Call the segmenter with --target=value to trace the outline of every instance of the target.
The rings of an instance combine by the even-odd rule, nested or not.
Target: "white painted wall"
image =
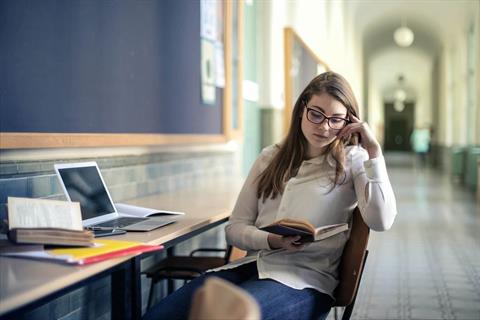
[[[467,71],[466,54],[467,49],[466,38],[466,32],[458,36],[455,41],[451,43],[452,57],[452,68],[453,66],[452,83],[453,89],[452,94],[452,98],[453,106],[452,104],[453,128],[453,138],[452,143],[455,144],[463,145],[467,144],[467,123],[466,119],[467,111]]]
[[[460,145],[467,145],[468,117],[473,115],[468,115],[467,108],[467,64],[466,55],[467,45],[466,32],[457,36],[454,40],[447,42],[445,48],[442,53],[441,72],[441,82],[440,111],[441,121],[438,132],[439,143],[445,146]]]
[[[284,55],[283,32],[284,27],[288,26],[292,27],[317,55],[335,71],[341,73],[351,84],[358,101],[362,101],[361,90],[362,71],[360,41],[361,37],[356,31],[353,19],[353,14],[343,1],[307,0],[298,1],[288,0],[278,0],[274,1],[259,1],[259,5],[264,9],[263,19],[270,22],[265,25],[269,38],[269,54],[264,56],[262,65],[269,65],[268,76],[264,77],[264,81],[261,85],[266,87],[260,98],[262,105],[277,108],[284,108]]]
[[[444,50],[440,56],[439,71],[440,82],[439,87],[439,122],[437,126],[436,134],[438,143],[447,146],[451,146],[452,136],[452,124],[450,120],[452,111],[452,104],[450,100],[451,96],[447,93],[451,90],[449,89],[451,73],[450,66],[448,62],[450,58],[449,51]]]
[[[380,143],[383,145],[384,141],[383,130],[384,132],[384,113],[382,93],[382,89],[378,89],[382,87],[381,82],[376,82],[380,78],[372,77],[370,83],[368,87],[369,106],[369,115],[368,115],[370,127]]]
[[[265,51],[260,63],[262,67],[263,74],[260,85],[260,104],[263,106],[268,106],[276,108],[284,108],[284,69],[283,28],[287,19],[287,10],[286,1],[259,1],[257,6],[261,7],[262,19],[264,22],[264,29],[266,34],[265,38],[268,39],[263,48]]]

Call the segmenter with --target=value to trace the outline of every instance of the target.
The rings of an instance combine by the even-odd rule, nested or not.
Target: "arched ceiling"
[[[401,23],[403,18],[415,34],[414,46],[425,52],[435,56],[442,47],[467,29],[471,23],[479,0],[434,0],[412,1],[379,1],[365,0],[347,2],[352,6],[356,22],[355,23],[363,39],[363,43],[366,54],[371,54],[387,46],[394,46],[393,37],[393,32]]]
[[[364,67],[365,98],[367,98],[368,86],[374,84],[385,98],[385,92],[390,91],[392,87],[396,86],[398,74],[403,74],[408,85],[413,88],[427,87],[426,82],[431,82],[431,72],[435,59],[441,54],[442,50],[465,32],[472,22],[479,0],[429,0],[411,1],[389,0],[378,1],[374,0],[363,0],[346,2],[354,16],[356,29],[362,40]],[[415,39],[413,44],[408,48],[400,48],[394,43],[393,36],[395,30],[401,25],[403,20],[414,33]]]
[[[363,46],[365,56],[372,58],[386,49],[393,49],[404,50],[394,43],[393,35],[395,30],[400,26],[400,19],[393,19],[384,17],[367,26],[363,35]],[[421,21],[419,22],[409,19],[407,25],[414,33],[414,41],[410,48],[414,49],[431,57],[438,55],[442,47],[442,42],[431,26],[424,25]]]

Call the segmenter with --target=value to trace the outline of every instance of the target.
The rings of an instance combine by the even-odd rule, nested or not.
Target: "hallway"
[[[392,229],[384,233],[371,232],[369,247],[370,252],[352,319],[480,319],[480,240],[478,236],[480,232],[480,208],[475,206],[475,199],[472,193],[452,183],[450,178],[444,173],[432,169],[416,170],[413,165],[414,159],[407,155],[386,155],[389,174],[397,199],[398,215]]]

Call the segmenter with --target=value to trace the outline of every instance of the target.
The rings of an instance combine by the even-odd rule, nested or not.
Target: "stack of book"
[[[8,197],[8,221],[9,227],[8,236],[11,241],[20,244],[38,244],[68,246],[92,246],[94,237],[92,232],[83,228],[82,223],[80,208],[78,203],[71,202],[37,199]]]
[[[123,256],[139,254],[163,249],[163,245],[150,245],[139,242],[112,240],[95,240],[92,232],[83,229],[79,203],[71,202],[36,199],[8,197],[9,239],[20,245],[13,246],[0,242],[0,255],[5,256],[49,260],[68,264],[83,265]],[[46,248],[42,245],[69,246],[61,248]]]

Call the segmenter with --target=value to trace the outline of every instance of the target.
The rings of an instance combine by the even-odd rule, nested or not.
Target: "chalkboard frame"
[[[317,63],[316,75],[318,69],[322,68],[325,72],[331,70],[327,63],[318,56],[295,31],[292,27],[284,27],[284,72],[285,94],[284,123],[284,133],[287,133],[290,126],[291,116],[295,101],[300,93],[301,92],[294,92],[294,86],[299,87],[302,91],[305,84],[300,84],[302,79],[299,70],[302,70],[302,63],[306,64],[302,59],[298,59],[299,65],[294,66],[294,61],[295,55],[294,50],[295,46],[299,46],[303,51],[304,54],[310,59],[309,63]],[[297,72],[294,72],[293,68],[297,68]]]
[[[228,1],[224,3],[224,48],[225,70],[225,85],[223,91],[222,114],[221,118],[222,134],[160,134],[126,133],[91,133],[35,132],[0,132],[0,149],[26,149],[49,148],[96,147],[152,146],[157,145],[215,143],[224,143],[234,138],[240,138],[243,129],[241,120],[242,108],[241,89],[242,77],[242,44],[243,16],[242,12],[243,6],[243,0],[234,2]],[[235,29],[238,51],[236,58],[232,54],[232,33]],[[232,107],[232,90],[237,90],[235,95],[237,107],[234,111]],[[237,71],[232,74],[232,64],[234,57],[237,64]],[[232,88],[232,77],[236,77],[237,88]],[[239,125],[233,126],[235,116]],[[233,13],[237,14],[234,20]],[[232,28],[235,21],[236,27]],[[233,5],[237,6],[234,11]]]

